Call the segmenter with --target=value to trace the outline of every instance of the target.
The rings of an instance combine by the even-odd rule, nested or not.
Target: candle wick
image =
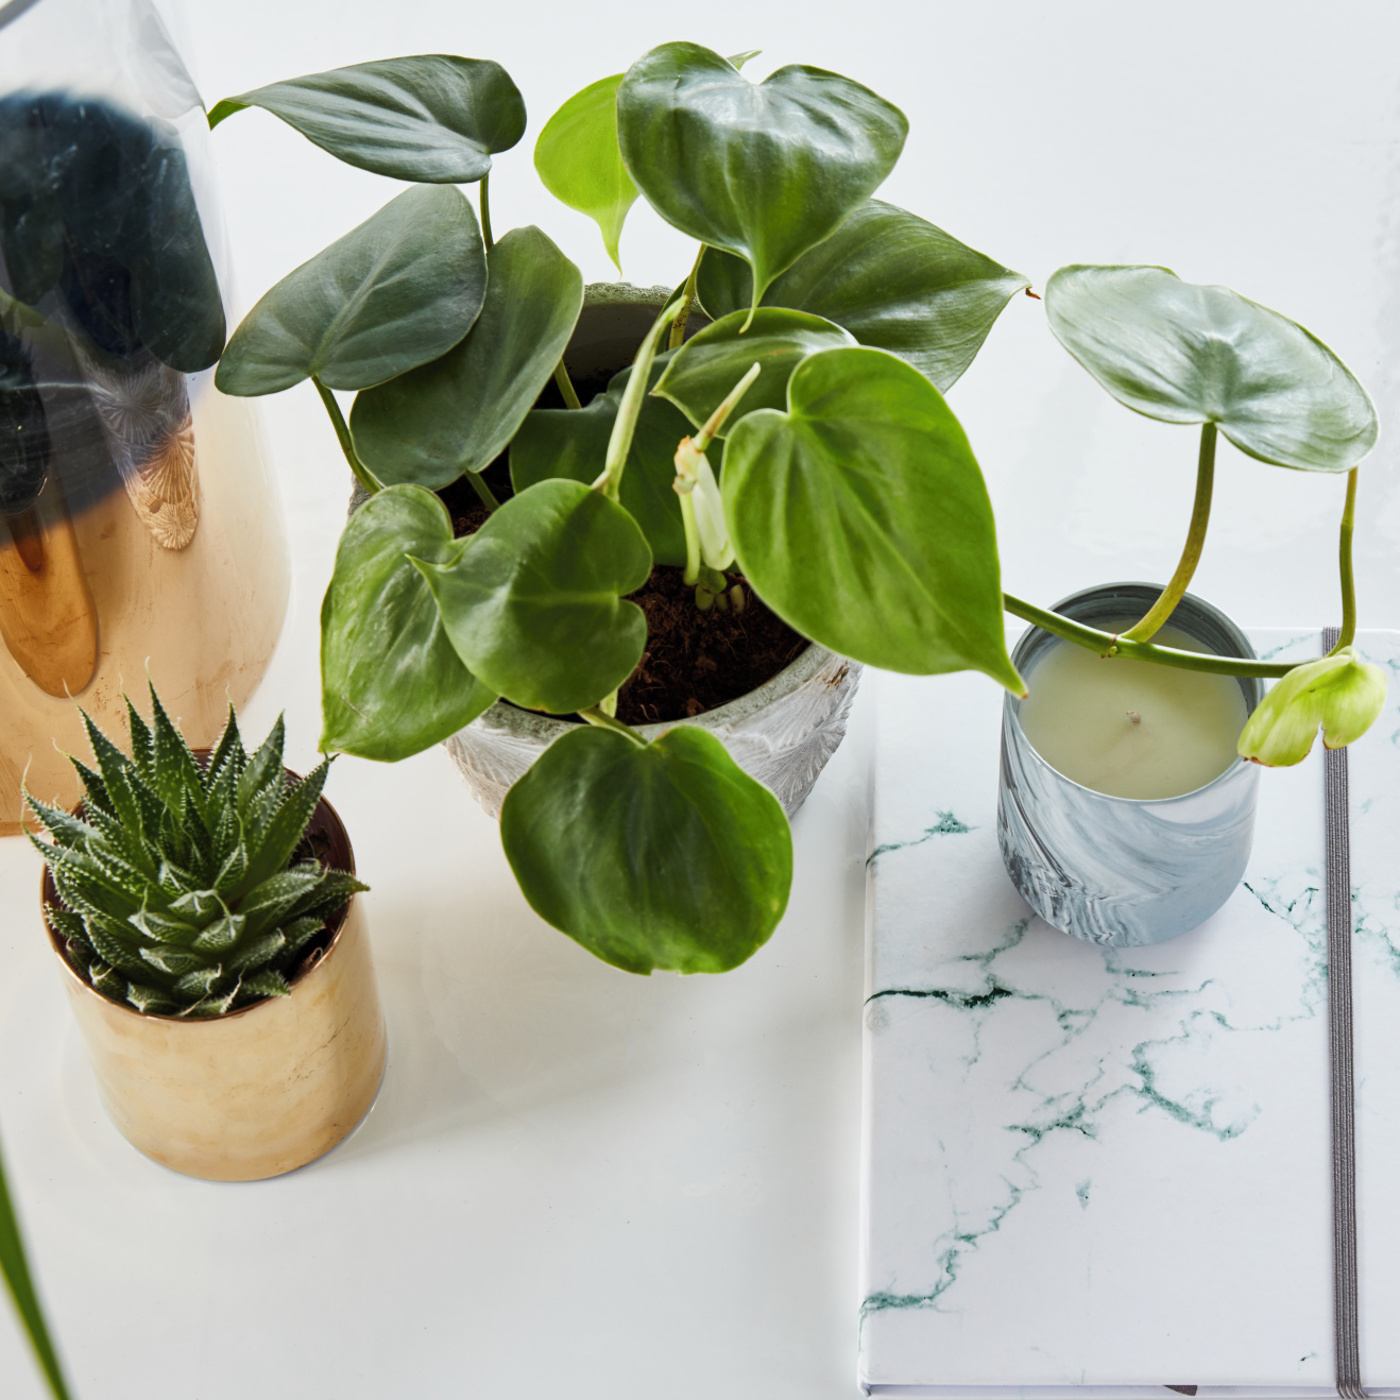
[[[1132,724],[1137,725],[1141,724],[1141,715],[1135,710],[1130,709],[1126,711],[1126,716]]]

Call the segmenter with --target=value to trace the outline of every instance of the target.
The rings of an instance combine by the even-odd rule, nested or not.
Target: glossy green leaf
[[[890,351],[916,367],[945,393],[971,363],[1009,299],[1030,284],[1026,278],[972,249],[917,215],[872,199],[856,209],[830,237],[807,252],[771,284],[762,299],[765,306],[791,307],[825,318],[847,329],[862,344]],[[752,276],[743,259],[712,249],[701,262],[699,297],[709,315],[718,319],[751,304]]]
[[[28,1265],[19,1225],[7,1187],[3,1165],[0,1160],[0,1271],[44,1373],[54,1400],[68,1400],[69,1394],[58,1357],[48,1329]]]
[[[567,100],[546,123],[535,146],[534,165],[545,187],[563,203],[593,219],[599,226],[607,252],[620,271],[619,242],[623,223],[639,192],[623,164],[617,136],[616,93],[623,75],[616,74],[593,83]]]
[[[786,908],[792,873],[791,835],[780,804],[769,791],[742,771],[713,734],[681,724],[644,746],[618,731],[582,727],[556,740],[507,794],[502,813],[502,844],[522,890],[536,912],[602,960],[632,973],[647,974],[657,968],[688,973],[727,971],[748,959],[771,935]]]
[[[478,316],[486,291],[486,259],[474,213],[462,193],[452,188],[421,186],[406,190],[366,221],[288,275],[261,298],[232,336],[216,371],[216,385],[227,394],[247,396],[275,393],[314,376],[333,389],[356,389],[374,385],[439,356],[462,339]]]
[[[600,494],[572,481],[552,479],[510,498],[448,561],[417,561],[433,592],[450,639],[469,669],[502,695],[523,707],[565,714],[596,703],[616,689],[640,661],[647,631],[642,609],[622,597],[642,586],[650,575],[653,559],[642,533],[629,513]]]
[[[275,83],[221,101],[208,113],[211,128],[227,117],[249,106],[261,107],[282,119],[323,149],[351,165],[397,179],[423,183],[463,183],[477,181],[491,169],[491,155],[512,148],[525,133],[526,113],[522,96],[504,69],[493,61],[438,54],[409,56],[355,65]]]
[[[534,410],[526,416],[510,445],[511,478],[517,492],[543,480],[566,477],[590,486],[602,472],[611,434],[632,369],[629,365],[612,378],[607,389],[580,410]],[[676,447],[692,428],[685,416],[668,401],[649,395],[644,398],[621,482],[620,502],[641,527],[658,565],[682,565],[685,561],[685,538],[679,504],[674,489]],[[668,352],[656,357],[650,381],[654,387],[672,356]]]
[[[1383,712],[1388,688],[1385,672],[1379,667],[1363,661],[1351,645],[1334,654],[1294,668],[1273,685],[1248,719],[1238,741],[1239,755],[1266,766],[1290,766],[1301,762],[1309,753],[1321,727],[1326,748],[1341,748],[1361,737]]]
[[[323,601],[321,655],[323,727],[322,752],[346,752],[370,759],[395,761],[425,749],[453,734],[492,704],[497,695],[475,677],[462,662],[445,631],[428,583],[407,556],[440,564],[457,555],[448,513],[434,494],[414,486],[394,486],[375,494],[349,519],[338,548],[333,576]]]
[[[749,314],[746,310],[736,310],[700,330],[675,352],[654,391],[682,408],[695,428],[700,428],[753,364],[760,364],[760,374],[745,393],[719,435],[723,438],[745,414],[763,408],[786,408],[788,380],[802,359],[817,351],[855,344],[854,338],[840,326],[818,316],[781,308],[760,308],[744,330]]]
[[[1213,422],[1242,452],[1270,464],[1309,470],[1346,471],[1356,464],[1376,442],[1377,426],[1374,409],[1364,389],[1334,354],[1304,328],[1222,286],[1196,286],[1157,266],[1074,266],[1059,269],[1047,284],[1045,302],[1051,329],[1068,351],[1118,400],[1143,415],[1171,423]]]
[[[691,43],[669,43],[652,50],[629,69],[617,93],[618,132],[623,158],[631,177],[663,218],[694,238],[747,259],[754,272],[757,302],[773,278],[828,235],[884,181],[901,152],[908,122],[897,108],[852,80],[816,68],[788,65],[754,85],[717,53]]]
[[[766,604],[800,632],[841,654],[891,670],[922,674],[977,668],[1019,694],[1024,690],[1006,652],[992,508],[977,463],[960,425],[936,388],[912,367],[884,351],[855,347],[823,351],[803,361],[788,382],[789,411],[760,410],[743,418],[727,439],[722,478],[726,514],[741,569]]]
[[[573,331],[583,301],[582,274],[537,227],[513,229],[496,242],[488,256],[489,277],[484,304],[471,333],[446,355],[357,397],[349,421],[356,449],[365,464],[385,483],[411,482],[431,488],[447,485],[468,470],[480,473],[504,450],[553,373]]]

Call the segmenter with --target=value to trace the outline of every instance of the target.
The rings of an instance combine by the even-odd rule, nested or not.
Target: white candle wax
[[[1190,792],[1212,781],[1235,760],[1237,740],[1247,718],[1245,697],[1236,679],[1119,658],[1101,658],[1091,651],[1065,641],[1056,641],[1027,676],[1029,695],[1019,705],[1019,722],[1032,747],[1056,770],[1081,785],[1109,795],[1135,799],[1167,798]],[[1185,650],[1204,650],[1198,642],[1178,629],[1164,628],[1152,639],[1162,645]],[[1120,632],[1132,627],[1134,618],[1097,624],[1103,631]]]

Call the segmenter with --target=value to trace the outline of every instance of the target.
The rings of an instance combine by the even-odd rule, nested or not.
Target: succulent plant
[[[97,771],[70,757],[83,782],[86,800],[74,815],[25,796],[28,804],[52,837],[51,845],[31,837],[45,858],[62,904],[45,907],[50,926],[65,943],[68,959],[102,995],[146,1013],[202,1017],[220,1015],[265,998],[289,993],[289,973],[333,913],[365,885],[312,859],[306,833],[327,775],[327,761],[302,780],[290,780],[283,767],[284,725],[280,716],[264,744],[250,757],[244,749],[233,710],[217,746],[202,767],[151,688],[153,723],[148,727],[128,698],[130,758],[83,713]]]

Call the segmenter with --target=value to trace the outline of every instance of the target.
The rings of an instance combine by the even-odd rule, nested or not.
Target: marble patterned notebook
[[[1071,939],[1032,917],[1003,872],[995,832],[1001,692],[978,675],[914,678],[879,675],[873,845],[869,876],[859,1383],[876,1395],[1326,1395],[1334,1392],[1323,770],[1320,745],[1300,768],[1262,773],[1255,845],[1245,882],[1222,910],[1198,930],[1157,947],[1109,951]],[[1400,1396],[1400,632],[1367,632],[1358,643],[1392,678],[1386,713],[1350,753],[1362,1378],[1372,1396]],[[1254,632],[1260,655],[1319,655],[1320,635]]]

